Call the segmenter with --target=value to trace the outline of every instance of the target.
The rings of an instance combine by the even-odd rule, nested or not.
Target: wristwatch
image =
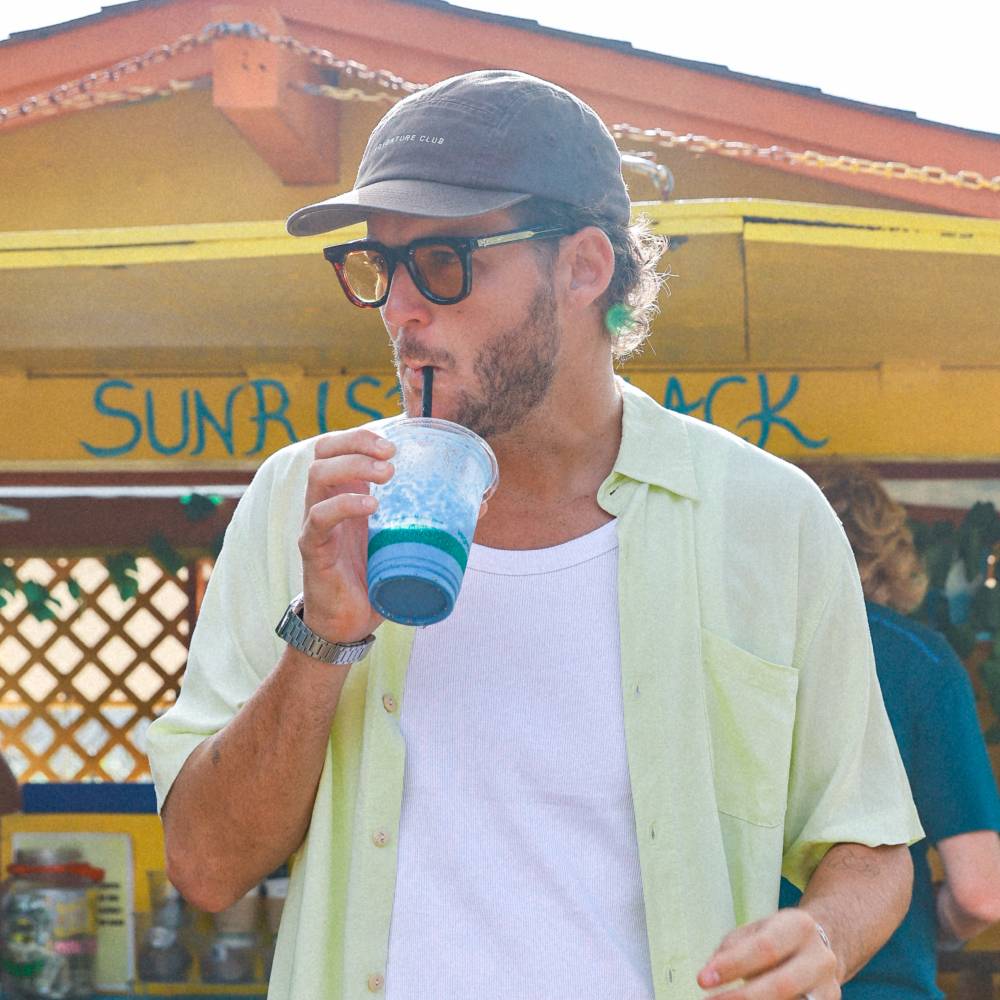
[[[304,603],[303,594],[299,594],[289,605],[275,629],[276,634],[294,648],[313,658],[325,663],[342,665],[351,664],[363,658],[375,642],[375,635],[370,635],[361,641],[346,643],[337,643],[326,640],[311,630],[302,619]]]

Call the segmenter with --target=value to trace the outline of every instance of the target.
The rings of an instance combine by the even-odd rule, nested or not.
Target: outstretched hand
[[[698,975],[698,984],[707,991],[729,987],[723,994],[727,1000],[798,1000],[805,997],[811,1000],[840,1000],[839,961],[820,932],[818,924],[805,910],[790,908],[736,929],[726,936]]]

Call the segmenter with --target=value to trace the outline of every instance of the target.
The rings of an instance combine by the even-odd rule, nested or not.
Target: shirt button
[[[396,711],[397,703],[394,697],[390,694],[385,694],[382,700],[384,708],[387,712],[392,713]]]
[[[386,833],[380,830],[375,832],[371,838],[376,847],[384,847],[388,842],[388,837]]]
[[[375,993],[381,991],[384,985],[384,976],[378,973],[376,973],[369,976],[367,985],[370,992]]]

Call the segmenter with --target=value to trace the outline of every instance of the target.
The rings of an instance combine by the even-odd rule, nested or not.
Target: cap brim
[[[528,199],[530,195],[520,192],[472,189],[428,181],[399,179],[376,182],[359,189],[355,189],[333,198],[298,209],[287,220],[286,229],[292,236],[312,236],[359,223],[376,214],[387,213],[436,218],[456,218],[474,216],[504,208]]]

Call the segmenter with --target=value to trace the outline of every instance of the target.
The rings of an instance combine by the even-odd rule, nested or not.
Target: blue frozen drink
[[[398,417],[384,424],[380,432],[396,445],[393,477],[384,485],[375,484],[371,492],[379,501],[379,508],[369,517],[368,566],[368,597],[375,610],[386,619],[403,624],[421,626],[437,622],[450,615],[459,592],[481,504],[495,491],[498,475],[497,463],[491,448],[483,439],[463,426],[444,419],[425,417]]]

